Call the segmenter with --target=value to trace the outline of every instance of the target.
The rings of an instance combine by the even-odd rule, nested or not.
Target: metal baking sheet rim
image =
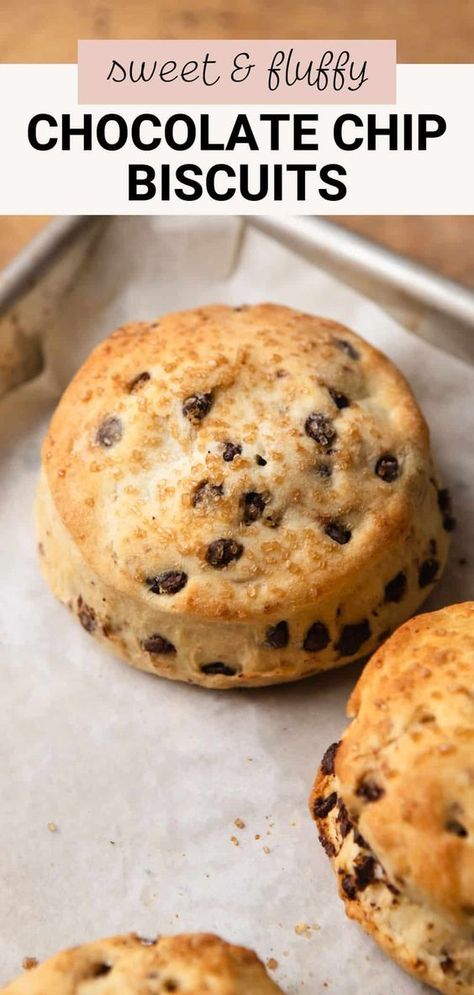
[[[274,217],[265,215],[243,217],[243,223],[257,229],[377,302],[388,310],[395,310],[399,319],[417,334],[463,359],[474,362],[474,292],[462,285],[438,275],[431,270],[330,221],[311,217]],[[108,218],[93,216],[67,216],[53,219],[0,274],[0,316],[2,316],[36,285],[60,255],[86,229],[101,228]],[[449,321],[449,326],[443,326],[443,319]]]

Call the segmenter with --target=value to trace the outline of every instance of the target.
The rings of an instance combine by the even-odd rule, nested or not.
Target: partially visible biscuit
[[[404,969],[447,995],[474,995],[474,601],[417,617],[400,628],[370,660],[350,699],[349,714],[355,717],[339,743],[330,746],[321,763],[310,803],[322,844],[333,865],[348,916],[357,920]]]
[[[265,304],[245,308],[205,307],[121,328],[94,350],[65,392],[52,419],[43,449],[43,469],[36,508],[43,571],[54,593],[69,606],[85,630],[132,665],[162,676],[217,688],[263,685],[302,678],[368,655],[402,621],[413,614],[443,573],[453,521],[449,499],[431,459],[427,426],[406,381],[388,359],[353,332],[335,322],[276,305]]]
[[[232,945],[215,936],[206,934],[186,934],[149,940],[130,934],[87,944],[64,951],[40,965],[26,972],[15,981],[1,989],[2,995],[169,995],[277,995],[282,990],[271,980],[254,952],[246,948]]]

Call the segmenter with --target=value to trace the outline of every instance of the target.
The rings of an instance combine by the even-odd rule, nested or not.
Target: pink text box
[[[396,42],[392,40],[83,40],[78,45],[79,103],[95,104],[371,104],[394,103],[396,99]]]

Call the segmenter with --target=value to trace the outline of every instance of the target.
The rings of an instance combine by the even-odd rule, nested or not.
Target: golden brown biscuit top
[[[474,918],[474,601],[416,617],[401,627],[372,658],[350,698],[349,713],[356,718],[345,734],[336,755],[335,769],[340,781],[342,798],[351,812],[357,814],[359,828],[394,883],[417,901],[439,908],[467,923]]]
[[[43,451],[51,492],[59,512],[89,565],[118,589],[141,599],[160,598],[160,609],[209,617],[246,618],[276,611],[281,604],[299,608],[336,589],[341,595],[367,563],[373,565],[408,534],[430,482],[428,435],[423,418],[403,377],[384,356],[342,325],[272,304],[239,308],[214,306],[168,315],[156,322],[130,325],[119,330],[95,349],[65,392],[53,418]]]
[[[6,995],[166,995],[171,992],[181,995],[277,995],[280,990],[269,978],[255,953],[245,948],[231,945],[212,935],[201,934],[161,937],[157,940],[145,940],[131,934],[126,936],[99,941],[65,951],[48,961],[26,973],[1,991]]]

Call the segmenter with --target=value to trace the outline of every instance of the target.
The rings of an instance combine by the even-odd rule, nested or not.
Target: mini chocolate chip
[[[208,546],[206,554],[206,560],[209,565],[217,569],[224,568],[233,561],[239,559],[244,551],[244,547],[234,539],[221,538],[214,541]]]
[[[420,565],[418,576],[419,587],[423,588],[434,582],[439,569],[439,562],[433,558],[428,558]]]
[[[143,649],[150,654],[172,654],[176,653],[176,649],[174,645],[164,637],[158,634],[152,634],[152,635],[143,640],[141,644]]]
[[[369,850],[370,848],[366,840],[355,827],[353,835],[354,841],[360,848]]]
[[[112,969],[112,965],[105,963],[101,963],[92,966],[92,972],[91,977],[95,978],[107,975]]]
[[[340,743],[338,741],[331,744],[324,753],[320,766],[321,772],[326,775],[334,774],[335,764],[335,757]]]
[[[446,831],[460,838],[465,838],[468,836],[468,832],[464,825],[454,818],[447,821],[445,825]]]
[[[316,818],[326,818],[327,816],[333,809],[337,803],[338,797],[336,792],[332,792],[327,796],[317,796],[314,802],[313,810]]]
[[[378,460],[375,467],[375,473],[385,482],[390,483],[397,479],[399,475],[399,466],[397,458],[390,454],[383,454]]]
[[[212,484],[208,481],[204,480],[197,485],[193,493],[191,501],[193,508],[209,501],[213,501],[219,499],[223,494],[223,484]]]
[[[99,426],[96,433],[96,442],[107,449],[119,442],[122,437],[123,429],[121,420],[115,416],[108,416]]]
[[[450,494],[448,489],[444,488],[439,490],[438,491],[438,506],[441,512],[443,526],[446,531],[453,531],[456,526],[456,520],[452,514],[452,503]]]
[[[310,626],[304,638],[303,647],[307,652],[317,652],[325,649],[328,645],[330,641],[329,631],[324,623],[317,621]]]
[[[330,858],[334,857],[337,853],[336,848],[333,843],[326,834],[321,827],[318,837],[319,841],[323,848],[327,856]]]
[[[385,792],[384,788],[377,784],[374,780],[367,778],[368,779],[363,779],[357,788],[355,794],[367,802],[375,802],[384,796]]]
[[[451,512],[452,508],[450,493],[447,488],[442,488],[437,491],[437,496],[439,510],[443,512]]]
[[[97,621],[94,609],[83,603],[81,598],[81,606],[78,614],[78,618],[82,626],[87,632],[91,633],[97,628]]]
[[[131,380],[128,384],[128,390],[130,394],[138,390],[147,382],[151,379],[151,374],[146,371],[140,373]]]
[[[208,675],[220,675],[232,677],[236,675],[237,670],[220,661],[217,661],[206,664],[200,666],[201,672]]]
[[[335,644],[335,648],[337,649],[341,656],[351,656],[355,654],[370,637],[371,631],[368,620],[364,619],[362,622],[345,625],[342,629],[339,641]]]
[[[385,585],[384,592],[384,599],[386,603],[399,603],[402,599],[406,592],[407,586],[407,580],[405,572],[401,571],[396,575]]]
[[[440,960],[440,967],[444,974],[453,974],[455,970],[455,963],[451,956],[444,951],[441,951],[443,955],[442,960]]]
[[[206,393],[199,393],[189,396],[184,400],[182,408],[183,414],[191,423],[195,425],[199,424],[208,413],[212,406],[214,398],[212,392]]]
[[[263,524],[270,528],[277,528],[281,523],[283,517],[283,513],[281,509],[274,509],[273,511],[263,517]]]
[[[332,399],[336,405],[339,410],[343,409],[350,406],[350,402],[346,395],[338,391],[333,388],[329,387],[328,391]]]
[[[287,646],[289,641],[289,629],[287,621],[281,621],[276,624],[268,628],[266,632],[266,637],[265,644],[272,648],[283,648]]]
[[[259,466],[263,466],[267,465],[267,460],[264,459],[261,455],[257,454],[255,457],[256,462]]]
[[[340,799],[338,803],[338,813],[336,819],[337,824],[341,838],[344,839],[349,833],[353,827],[353,825],[344,802]]]
[[[336,431],[332,424],[331,420],[323,414],[319,412],[312,412],[307,418],[305,422],[305,432],[311,438],[320,446],[325,450],[329,447],[336,437]]]
[[[224,444],[223,457],[224,461],[228,462],[232,462],[234,458],[242,453],[242,448],[241,444],[235,444],[229,441]]]
[[[332,473],[332,467],[328,464],[321,463],[314,468],[317,475],[324,479],[326,479],[330,477]]]
[[[352,531],[337,521],[331,521],[325,525],[324,530],[325,534],[334,541],[341,545],[347,544],[350,540],[352,535]]]
[[[262,515],[266,505],[269,499],[267,495],[255,491],[251,491],[244,494],[242,498],[243,508],[243,521],[245,525],[249,525],[258,520]]]
[[[358,890],[356,884],[355,878],[349,874],[345,874],[341,880],[341,887],[346,897],[350,900],[356,899]]]
[[[377,872],[378,863],[373,856],[369,855],[358,857],[355,866],[355,873],[356,885],[359,891],[363,891],[371,884],[377,881],[376,870]]]
[[[360,354],[355,348],[352,343],[346,340],[340,339],[335,339],[334,342],[336,346],[347,354],[351,359],[356,360],[360,358]]]
[[[155,576],[147,578],[146,582],[151,592],[158,595],[166,594],[171,595],[178,593],[186,584],[188,579],[187,574],[181,571],[177,571],[169,570]]]

